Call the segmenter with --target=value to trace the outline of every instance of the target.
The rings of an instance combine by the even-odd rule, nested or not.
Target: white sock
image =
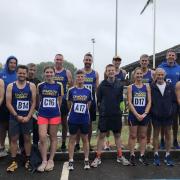
[[[69,162],[73,162],[73,159],[69,159]]]
[[[85,158],[85,161],[89,161],[89,159],[87,158]]]
[[[158,152],[155,152],[154,155],[158,155],[159,156]]]
[[[167,157],[167,156],[171,154],[168,152],[167,151],[165,156]]]
[[[141,157],[145,155],[144,154],[140,154]]]

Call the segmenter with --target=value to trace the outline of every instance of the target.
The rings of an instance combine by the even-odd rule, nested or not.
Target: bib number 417
[[[86,111],[86,104],[79,103],[75,103],[74,106],[74,112],[84,114]]]

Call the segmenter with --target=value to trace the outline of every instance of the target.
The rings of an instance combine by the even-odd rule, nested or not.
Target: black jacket
[[[123,86],[119,80],[115,80],[113,83],[109,83],[107,80],[103,80],[100,84],[97,91],[97,100],[99,111],[99,115],[102,116],[114,116],[121,115],[122,113],[120,109],[120,102],[123,101]]]
[[[175,90],[171,84],[166,83],[165,91],[163,97],[159,89],[155,83],[152,83],[151,86],[151,91],[152,101],[151,112],[152,118],[160,119],[161,118],[165,119],[169,119],[173,117],[173,116],[177,111],[177,103],[176,99]]]

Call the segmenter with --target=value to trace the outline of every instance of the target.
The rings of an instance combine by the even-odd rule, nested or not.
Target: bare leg
[[[159,137],[160,129],[162,128],[154,126],[153,137],[153,141],[154,151],[155,153],[158,152],[159,148]]]
[[[31,152],[31,135],[29,134],[25,134],[23,135],[24,141],[24,149],[25,147],[26,156],[30,156]]]
[[[58,125],[49,125],[49,129],[50,139],[50,155],[49,160],[52,160],[53,161],[55,153],[57,149],[57,135]]]
[[[171,149],[171,127],[166,127],[164,128],[165,132],[165,140],[166,148],[166,152],[168,152],[169,153]]]
[[[10,145],[11,152],[11,157],[15,158],[17,154],[18,146],[17,142],[19,138],[19,135],[14,135],[16,136],[11,136],[11,142],[10,140],[11,146]]]
[[[39,132],[40,144],[40,148],[42,159],[43,161],[47,161],[47,133],[48,125],[46,124],[41,124],[43,125],[39,125]]]
[[[139,130],[140,140],[140,152],[142,156],[143,154],[144,156],[146,147],[147,139],[147,126],[140,126],[138,130]]]
[[[85,160],[88,160],[89,158],[89,144],[88,135],[81,134],[81,136],[83,144],[84,156],[85,154]]]
[[[74,135],[70,135],[69,140],[68,148],[69,154],[69,160],[73,160],[74,152],[74,148],[77,136],[76,134]]]
[[[130,126],[129,129],[129,142],[128,143],[131,156],[132,155],[134,155],[134,149],[137,136],[137,132],[138,126]]]

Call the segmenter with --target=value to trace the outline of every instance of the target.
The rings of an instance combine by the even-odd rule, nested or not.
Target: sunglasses
[[[113,61],[119,61],[120,63],[121,59],[113,59]]]

